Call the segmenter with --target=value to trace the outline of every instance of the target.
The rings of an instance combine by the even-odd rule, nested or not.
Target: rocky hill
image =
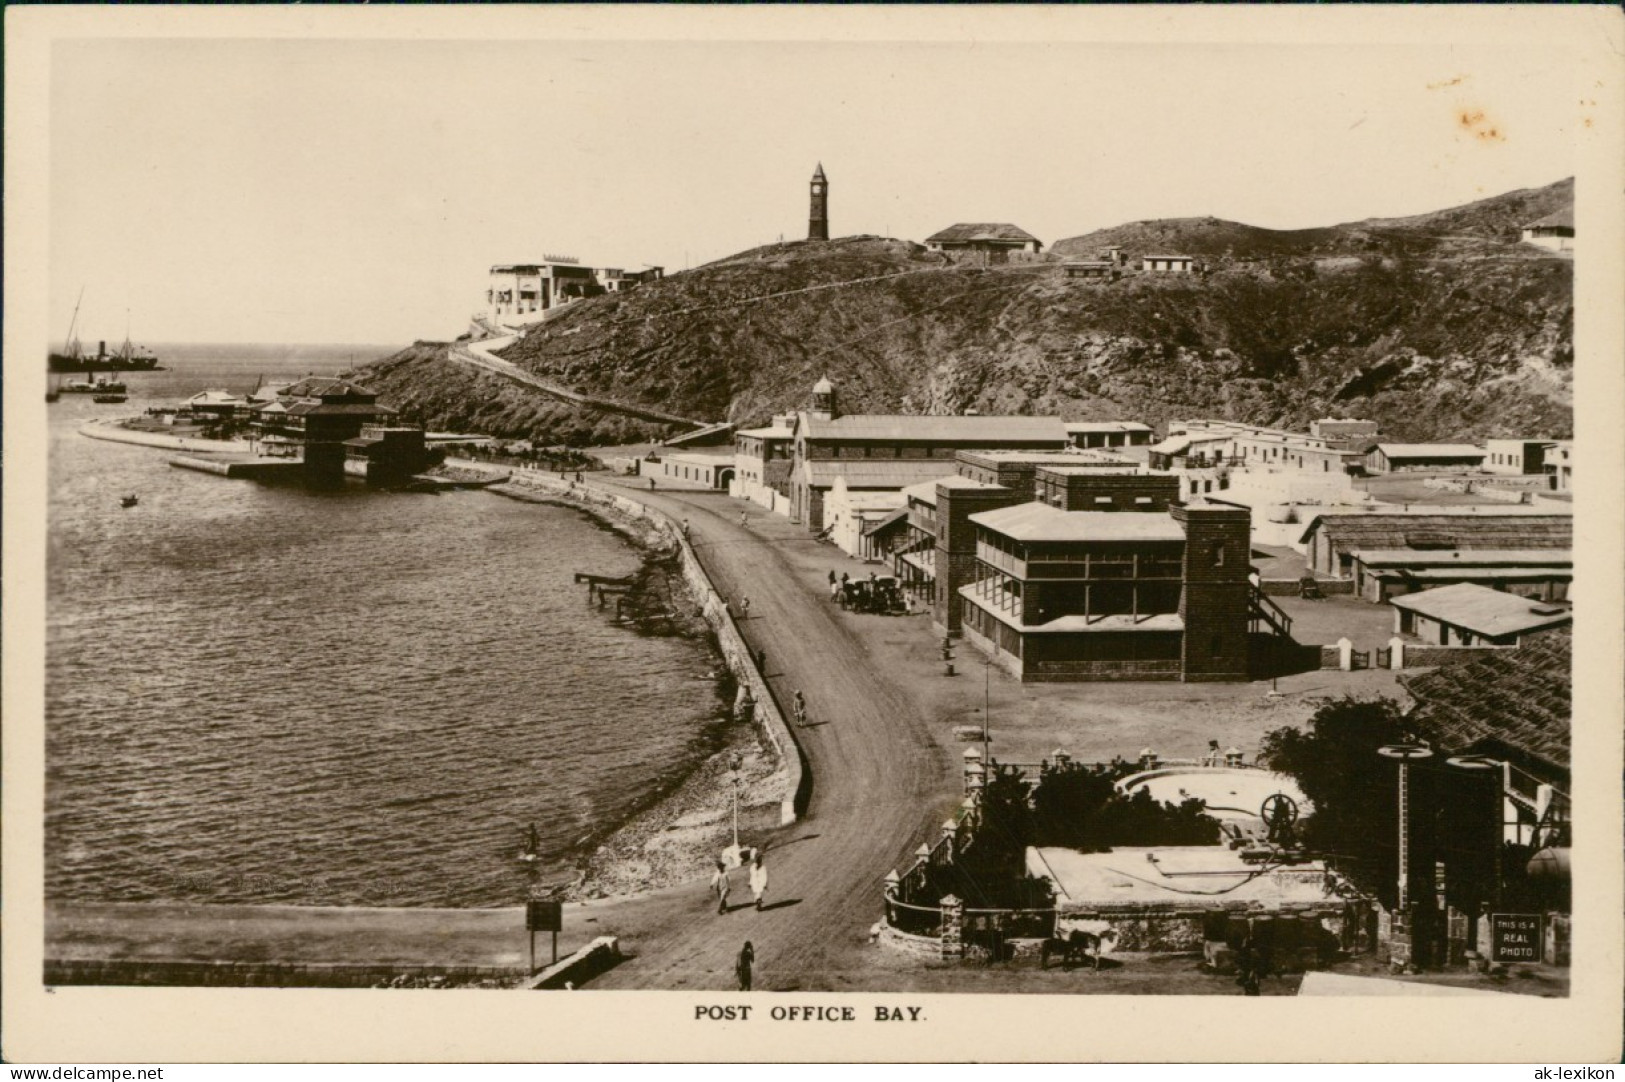
[[[1373,417],[1393,439],[1422,440],[1572,434],[1572,263],[1518,240],[1516,226],[1572,203],[1571,180],[1427,215],[1278,232],[1209,218],[1140,222],[1058,242],[1050,259],[985,268],[957,265],[910,242],[865,237],[755,249],[627,292],[578,302],[507,349],[506,358],[546,379],[596,396],[747,425],[801,405],[820,374],[835,380],[848,411],[1051,413],[1071,419],[1138,419],[1158,426],[1173,418],[1213,416],[1295,428],[1326,415]],[[359,373],[408,415],[435,425],[580,444],[622,442],[661,435],[657,426],[542,399],[507,381],[452,364],[423,344]],[[1111,284],[1066,278],[1060,261],[1121,245],[1135,268],[1142,253],[1172,250],[1199,256],[1208,270],[1197,277],[1130,273]]]

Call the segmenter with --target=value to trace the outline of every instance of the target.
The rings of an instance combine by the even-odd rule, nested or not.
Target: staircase
[[[1256,586],[1251,589],[1249,601],[1249,617],[1252,625],[1250,629],[1255,632],[1262,631],[1266,626],[1273,634],[1291,640],[1292,618]]]
[[[662,441],[665,446],[673,448],[694,444],[703,444],[718,436],[728,436],[736,427],[734,423],[725,421],[712,424],[667,439]]]

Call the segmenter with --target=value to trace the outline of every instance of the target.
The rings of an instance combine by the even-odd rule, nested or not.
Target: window
[[[1221,542],[1213,544],[1212,555],[1212,563],[1214,567],[1220,567],[1224,566],[1225,558],[1225,545]]]

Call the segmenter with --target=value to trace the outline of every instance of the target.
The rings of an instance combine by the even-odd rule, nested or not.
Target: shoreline
[[[774,742],[754,723],[740,724],[724,700],[715,714],[723,742],[663,794],[597,839],[593,849],[576,862],[577,879],[555,895],[570,902],[634,896],[705,878],[723,848],[733,843],[729,767],[737,756],[742,782],[739,815],[742,844],[780,827],[779,796],[786,779]],[[575,496],[582,488],[548,478],[527,478],[528,482],[516,479],[488,490],[505,498],[569,508],[596,520],[639,550],[644,561],[633,597],[662,562],[673,558],[672,539],[647,519],[623,514],[618,507]],[[673,633],[705,639],[724,692],[736,684],[727,670],[727,659],[705,619],[704,608],[686,576],[673,583],[668,579],[658,599],[669,611],[654,616],[673,616],[685,626]],[[636,603],[629,622],[641,625],[651,619]],[[550,482],[544,490],[536,481]]]

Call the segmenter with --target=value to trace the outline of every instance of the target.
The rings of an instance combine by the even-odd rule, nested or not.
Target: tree
[[[1377,754],[1383,745],[1415,742],[1423,736],[1398,702],[1384,698],[1364,700],[1348,697],[1323,701],[1309,720],[1307,731],[1288,726],[1268,733],[1261,742],[1259,760],[1271,769],[1294,778],[1313,810],[1300,824],[1300,836],[1308,847],[1333,859],[1342,872],[1391,903],[1395,892],[1397,813],[1397,764]],[[1424,785],[1426,774],[1415,770],[1415,783]]]
[[[1144,788],[1126,797],[1115,786],[1124,773],[1068,761],[1045,766],[1033,795],[1035,843],[1091,851],[1109,851],[1113,846],[1204,845],[1217,843],[1220,825],[1205,813],[1205,803],[1194,798],[1177,805],[1156,801]]]

